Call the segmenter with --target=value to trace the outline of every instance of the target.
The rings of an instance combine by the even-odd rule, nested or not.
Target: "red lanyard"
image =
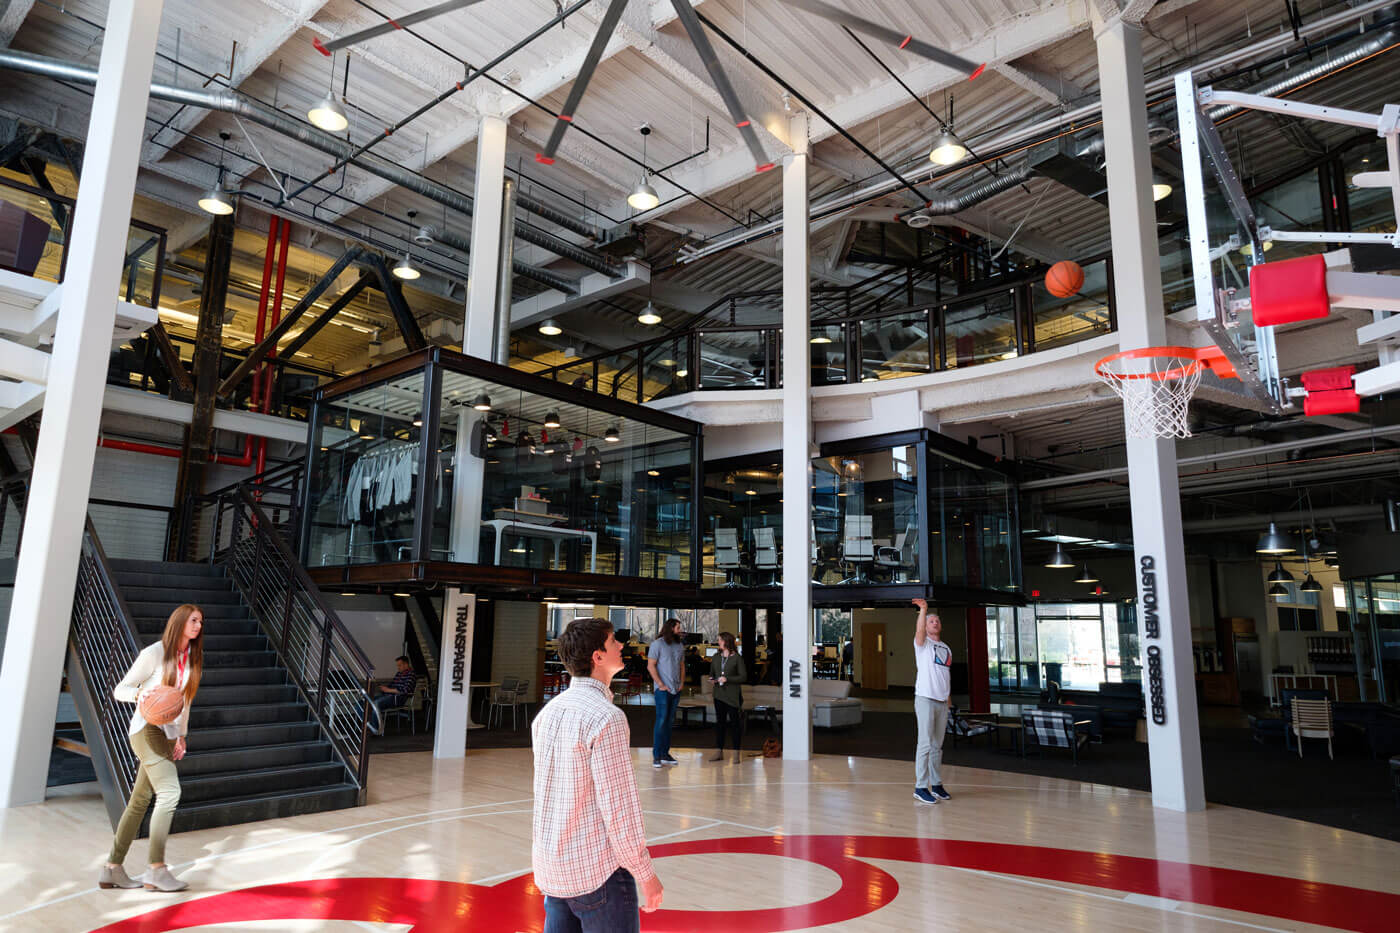
[[[182,686],[188,654],[188,647],[181,652],[177,660],[177,677],[175,686],[178,688]]]

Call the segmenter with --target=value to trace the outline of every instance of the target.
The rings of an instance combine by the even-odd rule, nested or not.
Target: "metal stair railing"
[[[299,522],[304,464],[298,459],[207,493],[188,496],[181,505],[179,532],[169,554],[170,560],[216,563],[229,543],[228,529],[220,525],[220,504],[240,488],[252,490],[255,499],[268,514],[277,528],[292,528],[293,539]]]
[[[113,690],[130,668],[140,650],[133,619],[115,579],[90,518],[86,524],[75,591],[69,638],[68,680],[111,822],[115,828],[136,780],[138,762],[128,740],[131,707],[114,699]]]
[[[320,593],[273,524],[271,517],[244,484],[225,492],[215,507],[215,527],[227,531],[227,542],[216,562],[227,567],[231,576],[338,756],[355,777],[361,805],[365,801],[368,758],[367,751],[370,693],[374,670],[368,658]]]

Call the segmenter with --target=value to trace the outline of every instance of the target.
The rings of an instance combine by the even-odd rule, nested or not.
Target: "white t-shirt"
[[[951,691],[951,649],[944,642],[926,638],[921,646],[916,640],[914,647],[917,672],[915,690],[916,695],[944,702],[948,701]]]

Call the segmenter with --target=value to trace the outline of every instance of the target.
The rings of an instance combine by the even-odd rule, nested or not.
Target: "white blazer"
[[[142,650],[121,682],[113,688],[113,695],[117,701],[135,704],[141,691],[161,685],[163,675],[163,644],[157,641]],[[168,739],[176,739],[187,735],[190,707],[188,699],[178,719],[161,727]],[[129,736],[134,736],[148,725],[138,704],[129,725]],[[189,672],[187,667],[186,680]]]

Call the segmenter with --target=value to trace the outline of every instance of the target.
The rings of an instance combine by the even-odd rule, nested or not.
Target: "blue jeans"
[[[640,933],[639,900],[633,876],[620,867],[603,885],[591,893],[571,898],[545,897],[545,920],[544,933]]]
[[[369,727],[372,731],[382,733],[384,722],[384,713],[391,709],[406,705],[409,696],[401,694],[382,694],[373,699],[373,708],[370,712]],[[362,716],[367,708],[362,703]]]
[[[670,691],[656,690],[654,694],[656,716],[653,737],[653,761],[662,760],[670,756],[671,735],[674,718],[679,698],[679,694]]]

